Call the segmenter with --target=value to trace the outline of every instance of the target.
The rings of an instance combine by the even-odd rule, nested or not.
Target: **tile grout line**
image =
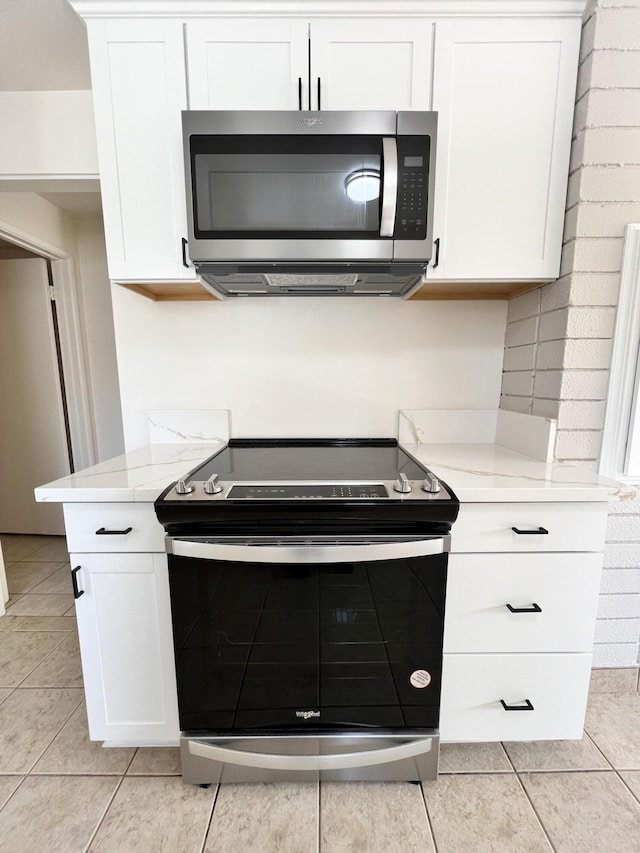
[[[214,813],[221,787],[221,784],[217,782],[215,794],[213,797],[208,819],[205,829],[201,845],[199,849],[199,853],[204,853],[205,848],[208,840],[209,834],[211,830]]]
[[[25,773],[25,776],[29,776],[49,748],[76,711],[85,697],[81,696],[76,704],[71,711],[67,718],[65,718],[61,725],[29,768]],[[32,688],[35,689],[58,689],[75,690],[78,688]],[[83,692],[81,689],[79,692]]]
[[[6,801],[0,808],[0,814],[13,798],[27,778],[28,778],[27,774],[5,774],[6,776],[13,775],[22,775],[22,779],[11,794]]]
[[[419,785],[426,818],[427,824],[432,841],[435,853],[439,853],[434,829],[427,805],[423,782],[420,782]]]
[[[602,756],[609,766],[615,773],[616,769],[613,764],[600,746],[597,742],[594,737],[591,736],[587,729],[585,724],[584,733],[593,744],[597,750]],[[585,722],[586,725],[586,719]]]
[[[629,792],[632,796],[638,803],[640,806],[640,796],[634,792],[623,777],[621,776],[620,771],[614,769],[614,771],[621,782]],[[629,772],[634,772],[632,771],[626,771]]]
[[[513,773],[517,774],[518,772],[513,761],[510,756],[508,751],[505,746],[505,742],[499,742],[503,750],[512,769]]]
[[[20,688],[29,677],[54,654],[68,637],[70,632],[14,632],[23,634],[36,633],[61,633],[61,639],[45,656],[19,683],[14,689]],[[32,689],[79,689],[77,688],[68,688],[52,686],[39,688],[36,684]]]
[[[557,852],[556,848],[552,841],[550,836],[540,816],[537,811],[533,802],[520,777],[520,773],[516,772],[515,776],[530,805],[535,817],[543,832],[547,840],[552,851]]]
[[[317,804],[316,821],[316,853],[321,853],[321,789],[322,783],[318,778],[317,787],[317,793],[316,800]]]
[[[51,564],[57,566],[50,574],[38,581],[32,589],[21,592],[16,592],[17,595],[36,594],[60,594],[58,593],[35,593],[37,587],[44,583],[63,568],[68,563],[65,561],[63,562],[51,561]],[[18,566],[22,563],[38,564],[39,561],[20,560],[11,564],[11,567]],[[9,590],[9,594],[12,595],[11,590]],[[10,566],[5,566],[6,570]]]
[[[125,777],[121,776],[102,814],[84,849],[84,853],[87,853],[90,849],[113,803],[115,798],[121,787]]]

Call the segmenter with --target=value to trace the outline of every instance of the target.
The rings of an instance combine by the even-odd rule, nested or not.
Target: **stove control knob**
[[[421,487],[423,491],[430,493],[435,493],[439,492],[441,487],[438,479],[432,472],[427,472],[426,476],[423,482]]]
[[[191,493],[195,490],[195,486],[190,482],[186,483],[184,479],[179,479],[175,487],[175,492],[179,495],[186,495]]]
[[[412,492],[412,486],[405,473],[400,473],[398,480],[393,484],[394,491],[405,494]]]
[[[214,474],[205,482],[204,487],[204,492],[209,495],[219,494],[223,489],[223,485],[219,483],[219,474]]]

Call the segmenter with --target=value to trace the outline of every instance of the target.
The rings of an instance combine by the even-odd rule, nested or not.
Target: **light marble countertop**
[[[462,502],[539,501],[603,501],[635,497],[635,491],[583,469],[566,464],[546,463],[496,444],[417,444],[403,443],[403,448],[448,483]],[[65,502],[152,502],[171,483],[208,458],[224,446],[224,441],[190,444],[155,444],[124,454],[35,489],[36,501]]]
[[[39,487],[35,491],[36,500],[40,502],[153,502],[166,487],[215,453],[225,445],[224,441],[188,444],[154,444],[129,452]]]
[[[573,465],[545,462],[496,444],[451,444],[403,443],[402,447],[451,486],[461,502],[544,501],[603,501],[633,499],[635,490]]]

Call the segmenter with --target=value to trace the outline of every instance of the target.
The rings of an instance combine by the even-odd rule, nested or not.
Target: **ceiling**
[[[42,197],[67,213],[74,217],[82,218],[89,217],[98,217],[102,215],[101,197],[99,193],[69,192],[58,192],[54,193],[39,193]]]
[[[86,30],[84,23],[76,14],[66,0],[0,0],[0,91],[86,90],[91,88]]]

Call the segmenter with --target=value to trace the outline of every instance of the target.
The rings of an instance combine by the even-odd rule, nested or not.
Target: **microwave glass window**
[[[197,237],[242,237],[248,233],[256,237],[301,238],[327,236],[379,238],[382,188],[384,168],[381,137],[301,136],[195,136],[190,137],[195,229]]]
[[[196,156],[197,216],[199,229],[203,231],[275,230],[280,231],[377,231],[379,227],[379,189],[381,157],[334,154],[297,155],[279,154],[204,154]]]

